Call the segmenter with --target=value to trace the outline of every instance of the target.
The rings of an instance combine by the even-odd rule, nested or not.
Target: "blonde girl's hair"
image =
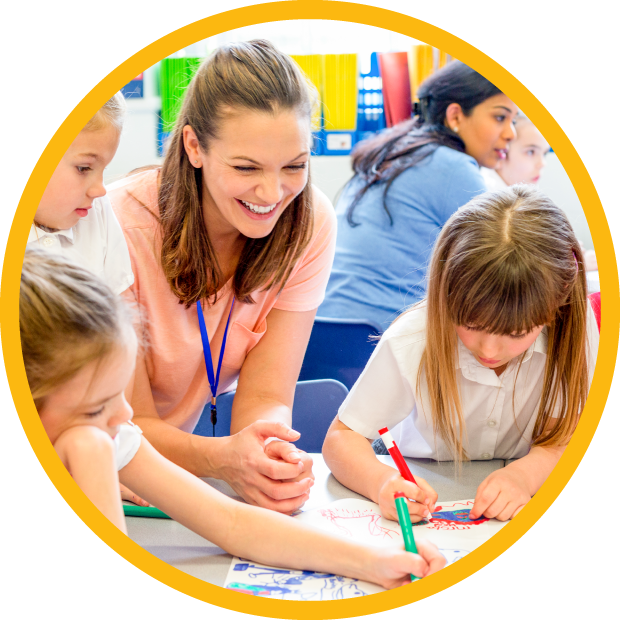
[[[40,411],[47,396],[78,373],[84,366],[94,361],[102,360],[131,337],[132,323],[132,310],[95,275],[64,257],[36,248],[28,248],[25,254],[21,277],[20,292],[20,331],[21,343],[27,377],[36,407]]]
[[[125,99],[122,93],[118,92],[103,105],[84,127],[83,131],[96,131],[112,126],[120,132],[122,129],[126,111],[126,104]]]
[[[163,236],[161,258],[163,270],[174,294],[188,307],[200,299],[214,300],[217,292],[223,284],[223,277],[205,225],[202,210],[202,169],[193,167],[185,150],[182,130],[187,124],[195,131],[201,150],[208,152],[211,141],[218,138],[221,124],[228,115],[250,111],[274,115],[282,111],[293,111],[308,119],[308,130],[317,98],[308,81],[296,63],[264,39],[246,42],[230,43],[215,50],[200,66],[187,89],[180,113],[170,138],[161,174],[159,192],[159,214]],[[307,185],[280,216],[272,232],[264,238],[246,240],[233,280],[233,291],[236,298],[246,303],[252,303],[251,292],[276,286],[281,289],[312,236],[313,215],[309,174]]]
[[[582,251],[566,215],[549,199],[530,185],[515,185],[501,192],[484,194],[471,200],[448,220],[437,240],[431,260],[428,278],[427,313],[427,339],[417,380],[419,387],[424,371],[435,431],[451,449],[456,460],[465,460],[463,410],[456,377],[457,337],[454,326],[467,326],[502,335],[520,334],[542,325],[547,325],[548,347],[542,394],[533,433],[533,445],[547,446],[563,444],[569,439],[586,400],[588,388],[586,353],[587,288]],[[553,416],[559,417],[547,428]]]

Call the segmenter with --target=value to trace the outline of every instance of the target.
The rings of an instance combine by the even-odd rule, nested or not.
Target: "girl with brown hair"
[[[26,250],[20,288],[20,335],[27,377],[42,424],[60,459],[83,492],[104,515],[125,534],[126,528],[119,492],[119,479],[180,523],[229,552],[258,562],[291,568],[331,572],[380,584],[388,589],[410,582],[410,573],[423,577],[443,567],[446,561],[433,543],[418,540],[418,554],[409,553],[398,546],[369,547],[317,529],[285,516],[237,501],[221,493],[161,456],[143,437],[139,427],[131,423],[132,413],[124,392],[136,360],[137,341],[128,307],[97,277],[65,258],[37,250]]]
[[[289,513],[302,506],[313,483],[311,458],[288,442],[300,436],[290,429],[293,394],[316,310],[322,300],[333,257],[336,223],[329,200],[309,183],[312,111],[317,97],[293,60],[262,40],[230,44],[216,50],[204,61],[189,85],[161,170],[147,170],[129,177],[110,189],[110,198],[127,240],[136,279],[130,293],[138,303],[150,348],[138,359],[130,401],[146,437],[163,455],[196,475],[222,478],[248,502]],[[232,412],[231,437],[211,438],[191,435],[205,404],[239,380]]]
[[[564,451],[585,404],[598,351],[598,331],[594,315],[588,304],[582,250],[564,213],[534,187],[519,184],[498,193],[488,193],[473,199],[450,218],[437,240],[430,263],[427,298],[412,307],[388,328],[364,371],[333,422],[324,445],[324,456],[334,475],[347,486],[379,503],[386,517],[395,518],[392,499],[396,490],[407,492],[412,517],[418,521],[430,512],[438,496],[424,480],[416,477],[420,489],[377,460],[370,442],[378,437],[378,429],[388,426],[404,456],[442,460],[518,459],[488,476],[479,487],[471,515],[507,520],[513,517],[539,489]]]

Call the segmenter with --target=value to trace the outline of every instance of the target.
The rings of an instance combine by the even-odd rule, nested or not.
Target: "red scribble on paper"
[[[352,520],[360,521],[361,520],[368,520],[368,531],[370,535],[385,538],[402,537],[399,531],[390,529],[380,525],[381,515],[376,513],[371,510],[356,510],[340,509],[336,510],[327,508],[320,510],[320,515],[330,521],[343,535],[352,536],[352,532],[347,526],[347,521]]]

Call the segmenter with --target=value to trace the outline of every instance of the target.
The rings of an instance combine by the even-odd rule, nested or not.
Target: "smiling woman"
[[[322,300],[333,257],[335,240],[335,220],[330,202],[309,183],[311,118],[317,95],[293,61],[264,40],[222,46],[204,61],[188,88],[162,169],[137,173],[108,190],[127,240],[137,281],[129,291],[140,307],[149,348],[137,361],[134,384],[128,395],[143,433],[162,454],[196,475],[223,478],[248,502],[288,513],[298,509],[306,500],[313,481],[311,458],[287,442],[300,436],[290,429],[293,394],[316,310]],[[209,438],[190,435],[206,403],[239,379],[231,420],[231,437]],[[271,436],[285,441],[267,442]],[[204,367],[212,362],[212,374]]]
[[[307,119],[295,110],[282,110],[271,114],[246,110],[242,115],[229,112],[221,121],[217,139],[212,141],[207,151],[203,150],[191,125],[185,125],[183,132],[184,147],[194,166],[202,169],[203,183],[207,190],[203,196],[205,221],[211,242],[221,242],[227,247],[229,238],[233,238],[244,244],[246,240],[262,240],[270,234],[294,199],[302,193],[308,182],[308,162],[310,155],[310,131]],[[231,276],[238,265],[221,263],[229,248],[221,247],[220,252],[220,268]],[[303,217],[300,225],[309,225]],[[240,121],[243,125],[243,131],[239,131]],[[290,220],[296,219],[292,210]]]

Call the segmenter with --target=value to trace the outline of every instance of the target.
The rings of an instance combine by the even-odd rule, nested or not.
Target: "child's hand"
[[[429,575],[443,568],[446,564],[446,559],[439,551],[436,545],[426,540],[416,540],[418,554],[411,553],[395,547],[382,547],[373,548],[373,556],[372,560],[373,573],[369,580],[379,584],[386,589],[390,589],[411,583],[411,574],[421,578]]]
[[[505,521],[514,517],[531,498],[526,481],[521,473],[513,470],[509,466],[491,473],[480,485],[477,492],[473,507],[470,513],[470,518],[475,519],[483,515],[489,518],[495,518],[501,521]]]
[[[129,501],[139,506],[147,507],[151,505],[145,500],[140,497],[122,484],[119,484],[121,493],[121,499],[124,501]]]
[[[412,522],[417,522],[422,520],[426,516],[431,514],[437,500],[438,495],[423,478],[415,477],[418,486],[406,480],[396,471],[385,479],[379,490],[378,504],[384,517],[391,520],[398,521],[398,517],[394,499],[395,492],[401,492],[405,493],[407,498],[414,500],[414,502],[407,502]]]

